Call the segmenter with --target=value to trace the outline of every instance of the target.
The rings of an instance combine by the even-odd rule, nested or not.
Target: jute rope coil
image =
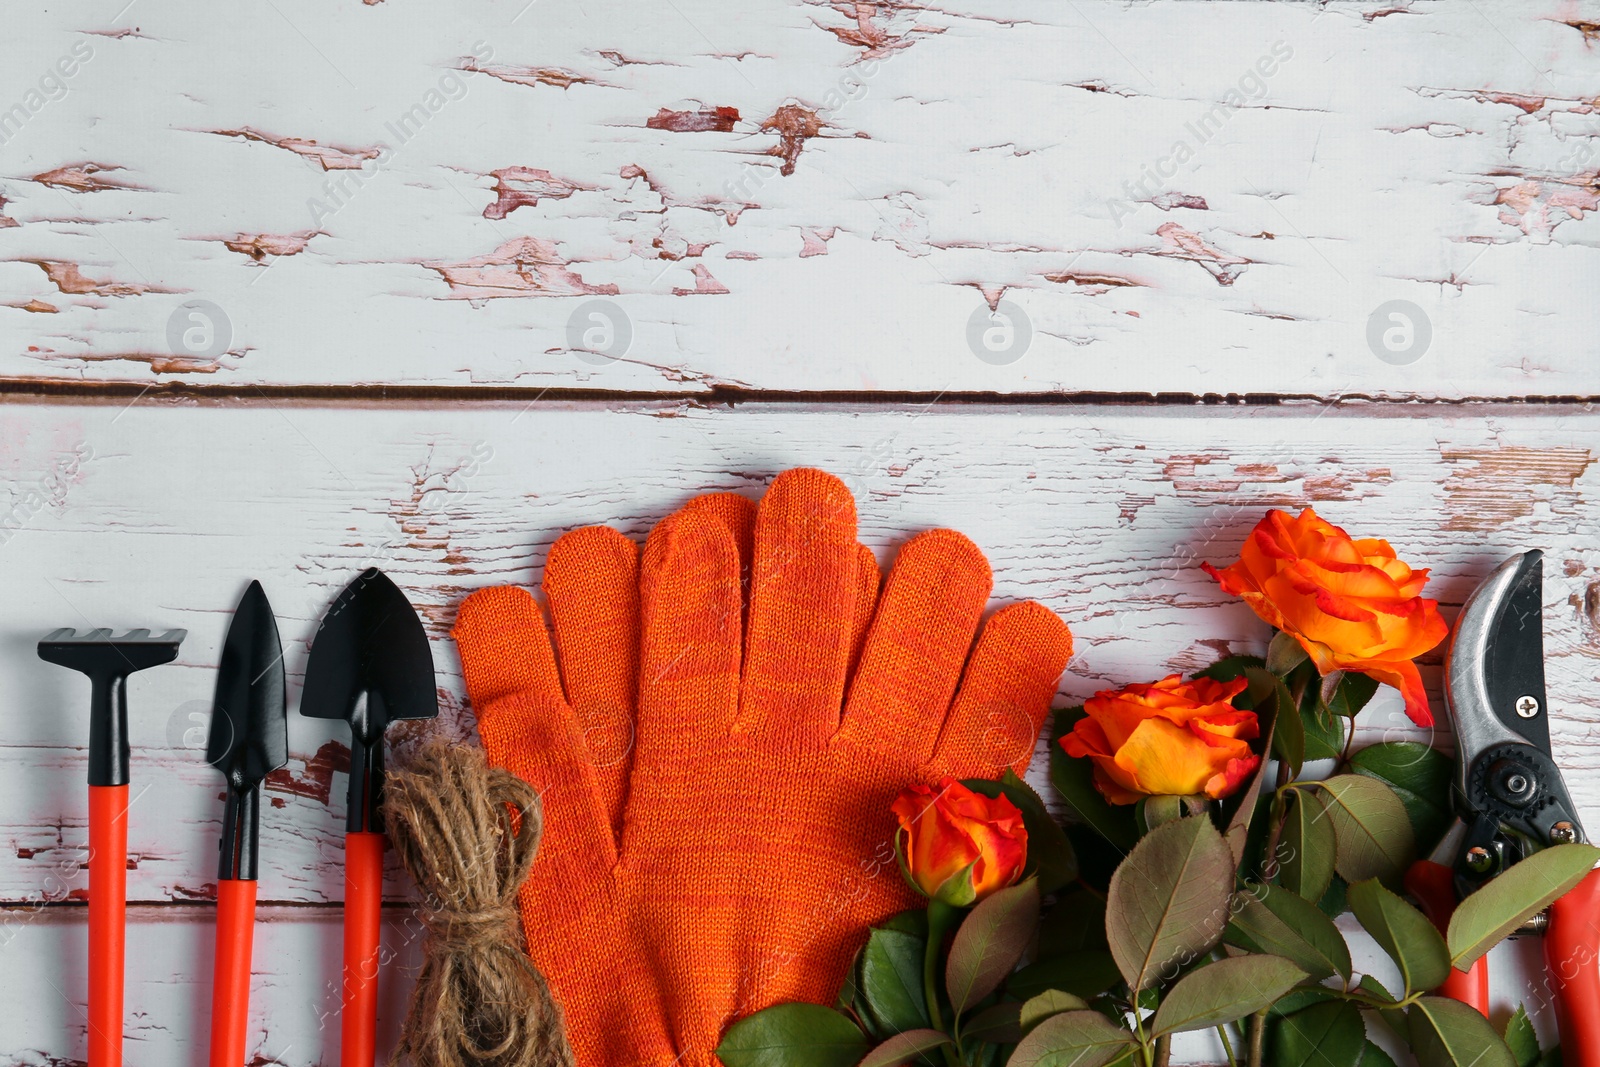
[[[423,961],[391,1065],[407,1061],[415,1067],[573,1067],[559,1009],[544,980],[523,951],[516,897],[533,861],[542,832],[542,810],[536,790],[507,771],[489,766],[480,748],[438,739],[428,742],[406,766],[389,774],[383,803],[390,841],[422,895],[421,917],[425,928]]]

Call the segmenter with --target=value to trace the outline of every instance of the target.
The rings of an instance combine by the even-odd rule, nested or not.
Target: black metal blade
[[[252,580],[238,604],[223,645],[206,754],[207,761],[224,773],[231,789],[253,789],[271,772],[285,765],[288,756],[286,690],[282,648],[272,609],[260,583]]]
[[[348,585],[331,605],[314,640],[308,663],[301,705],[302,716],[346,720],[352,728],[352,753],[348,825],[349,830],[378,829],[377,808],[381,793],[383,767],[382,744],[384,731],[392,721],[437,717],[438,709],[432,652],[420,619],[402,591],[377,568],[369,568]]]
[[[1483,883],[1530,849],[1585,838],[1563,777],[1551,756],[1543,654],[1542,599],[1542,553],[1534,549],[1507,559],[1477,588],[1464,605],[1447,650],[1445,695],[1457,744],[1459,792],[1469,830],[1457,871],[1464,890]]]
[[[282,648],[272,609],[260,584],[252,580],[236,608],[222,650],[207,749],[207,760],[224,774],[228,787],[220,848],[219,878],[253,880],[256,876],[260,785],[269,773],[287,763],[287,710]]]

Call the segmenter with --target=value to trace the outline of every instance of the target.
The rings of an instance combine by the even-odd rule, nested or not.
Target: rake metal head
[[[38,654],[43,660],[84,673],[91,681],[90,730],[88,779],[92,786],[126,785],[128,781],[129,752],[125,679],[129,674],[174,660],[187,631],[176,628],[155,636],[147,629],[135,629],[116,639],[110,629],[94,629],[80,636],[73,628],[62,628],[50,633],[38,643]]]

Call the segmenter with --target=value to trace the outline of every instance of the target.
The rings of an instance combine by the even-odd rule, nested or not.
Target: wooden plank
[[[191,1],[89,14],[67,6],[10,13],[0,52],[0,331],[0,377],[37,382],[185,382],[215,386],[365,384],[696,391],[725,387],[1023,393],[1074,391],[1486,397],[1600,395],[1600,371],[1588,351],[1600,316],[1585,284],[1597,271],[1594,13],[1533,2],[1035,4],[1024,18],[995,0],[928,6],[807,2],[743,4],[736,19],[704,0],[651,8],[609,0],[573,9],[517,0],[496,6],[278,3],[225,14]],[[1369,319],[1393,300],[1409,301],[1432,327],[1430,347],[1404,366],[1380,361],[1368,344]],[[993,304],[1032,334],[1023,353],[987,317]],[[622,329],[633,339],[619,359],[574,350],[614,344]],[[991,325],[1000,353],[971,345]]]
[[[310,637],[330,597],[363,566],[380,565],[413,594],[433,638],[445,711],[439,728],[467,737],[472,729],[447,631],[461,597],[481,585],[534,582],[542,553],[563,529],[608,520],[635,537],[694,493],[721,488],[757,493],[774,472],[802,462],[836,471],[856,488],[863,539],[888,558],[905,535],[940,523],[963,529],[990,554],[1000,601],[1033,595],[1062,613],[1077,634],[1077,655],[1060,692],[1065,705],[1107,686],[1197,669],[1222,653],[1262,649],[1266,628],[1198,570],[1200,560],[1227,563],[1264,509],[1313,502],[1327,518],[1393,541],[1406,559],[1435,568],[1431,592],[1451,606],[1504,554],[1530,544],[1548,549],[1549,651],[1558,751],[1584,809],[1600,806],[1599,757],[1584,741],[1596,720],[1584,703],[1600,657],[1600,558],[1593,543],[1600,416],[1520,410],[1419,421],[1387,408],[1375,418],[1315,410],[1248,410],[1227,421],[1118,408],[1071,412],[638,408],[616,410],[497,406],[442,411],[166,405],[9,407],[0,438],[0,470],[11,495],[0,511],[0,579],[7,590],[0,705],[13,710],[0,723],[0,900],[54,899],[83,888],[81,873],[52,888],[82,853],[85,692],[81,679],[36,659],[31,642],[56,625],[185,626],[191,633],[176,664],[139,675],[132,684],[135,801],[129,893],[142,902],[205,899],[213,878],[220,784],[199,753],[226,617],[248,577],[261,578],[280,618],[294,702]],[[344,775],[338,768],[337,725],[293,716],[289,773],[270,787],[262,840],[264,900],[322,902],[339,899]],[[1387,689],[1362,719],[1370,733],[1412,734]],[[1437,682],[1438,655],[1423,661],[1429,683]]]
[[[248,1063],[298,1067],[337,1062],[339,1036],[340,912],[330,908],[270,907],[259,909],[255,935],[250,1024],[246,1040]],[[210,909],[199,907],[136,907],[128,912],[124,1052],[128,1063],[200,1064],[207,1061],[215,927]],[[10,1008],[0,1045],[0,1063],[8,1067],[68,1067],[83,1064],[86,1048],[87,927],[84,908],[49,908],[36,912],[10,910],[0,914],[0,952],[8,965],[0,968],[0,990]],[[385,1062],[395,1042],[420,957],[421,927],[407,909],[392,909],[384,915],[384,966],[379,970],[379,1062]]]
[[[9,404],[0,424],[0,580],[7,592],[0,655],[0,928],[0,997],[16,1007],[0,1044],[0,1064],[71,1064],[82,1057],[83,888],[83,684],[34,658],[33,641],[54,625],[185,626],[192,632],[177,663],[138,676],[132,689],[135,790],[129,892],[139,902],[130,932],[130,1059],[192,1063],[204,1046],[219,783],[197,750],[228,610],[250,575],[264,580],[280,618],[295,701],[308,642],[327,599],[361,566],[380,564],[414,595],[432,634],[447,714],[439,728],[470,735],[448,624],[467,591],[497,582],[533,583],[549,541],[567,527],[609,520],[636,537],[693,493],[722,488],[756,494],[776,471],[804,462],[845,476],[859,499],[862,538],[888,560],[907,534],[939,524],[959,527],[983,546],[995,568],[997,601],[1037,596],[1069,619],[1079,644],[1058,704],[1075,703],[1098,688],[1199,667],[1221,653],[1263,650],[1264,626],[1197,571],[1198,561],[1228,562],[1262,509],[1312,502],[1331,520],[1392,540],[1406,559],[1436,568],[1432,590],[1449,613],[1503,554],[1531,544],[1546,547],[1549,672],[1557,754],[1591,825],[1600,801],[1589,696],[1600,659],[1600,551],[1594,543],[1600,415],[1567,409],[1482,409],[1421,421],[1407,407],[1239,409],[1224,420],[1179,409],[838,408],[815,412],[782,405],[705,409],[679,405],[462,405],[443,410],[154,402],[127,405]],[[342,785],[332,727],[292,716],[290,773],[271,788],[263,820],[262,924],[252,1048],[262,1062],[327,1063],[340,867]],[[1497,1005],[1522,999],[1538,961],[1523,944],[1497,954]],[[386,1042],[399,1019],[416,945],[396,926],[387,936],[405,951],[383,996]],[[1362,717],[1366,737],[1417,737],[1387,690]],[[1218,1062],[1203,1038],[1184,1038],[1178,1062]],[[1436,698],[1438,656],[1423,663]],[[1382,968],[1368,945],[1362,967]]]

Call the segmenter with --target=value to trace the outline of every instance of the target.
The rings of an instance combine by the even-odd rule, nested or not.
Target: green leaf
[[[988,779],[966,779],[963,783],[974,791],[991,798],[1004,794],[1021,812],[1027,834],[1027,864],[1024,874],[1038,876],[1041,895],[1054,893],[1078,878],[1078,864],[1073,848],[1061,826],[1047,810],[1041,797],[1008,767],[999,781]]]
[[[946,965],[946,987],[953,1011],[957,1016],[998,988],[1015,967],[1031,941],[1038,923],[1040,905],[1039,886],[1036,879],[1030,878],[1018,885],[999,890],[979,902],[960,924],[952,943]]]
[[[1345,736],[1345,720],[1331,713],[1319,703],[1314,686],[1307,690],[1306,699],[1301,708],[1301,719],[1306,737],[1304,754],[1307,761],[1330,759],[1338,759],[1343,756]]]
[[[1295,988],[1272,1004],[1268,1011],[1269,1017],[1290,1015],[1316,1004],[1332,999],[1337,995],[1333,989],[1320,985],[1302,985]]]
[[[1400,968],[1407,994],[1435,989],[1445,981],[1450,971],[1450,957],[1443,938],[1432,923],[1418,910],[1384,887],[1375,878],[1351,884],[1348,890],[1348,901],[1357,919]]]
[[[1344,879],[1336,875],[1330,883],[1328,889],[1317,902],[1318,908],[1331,918],[1336,918],[1347,911],[1347,884]]]
[[[1040,959],[1067,952],[1106,947],[1105,926],[1105,903],[1102,897],[1084,888],[1079,888],[1059,896],[1055,905],[1043,917],[1040,922],[1037,953]]]
[[[1248,668],[1263,668],[1266,662],[1260,657],[1245,655],[1236,655],[1220,659],[1207,668],[1196,673],[1192,678],[1209,678],[1223,682],[1231,681],[1243,675]],[[1242,710],[1248,710],[1248,705],[1243,705]]]
[[[1124,854],[1131,850],[1138,839],[1131,805],[1111,805],[1093,784],[1093,768],[1090,759],[1070,757],[1058,742],[1086,714],[1081,707],[1059,710],[1054,716],[1053,743],[1050,747],[1050,770],[1052,783],[1073,817],[1099,834]]]
[[[1397,883],[1413,856],[1415,839],[1403,805],[1394,792],[1384,783],[1367,776],[1346,774],[1333,777],[1323,783],[1329,816],[1336,834],[1336,871],[1350,883],[1376,877],[1387,883]]]
[[[1381,1048],[1368,1040],[1359,1067],[1397,1067],[1393,1059]]]
[[[856,951],[852,957],[850,966],[835,1002],[834,1008],[846,1014],[852,1013],[854,1004],[858,994],[858,979],[861,960],[864,951],[864,947]]]
[[[1327,676],[1323,697],[1325,705],[1336,715],[1346,718],[1353,718],[1374,696],[1380,683],[1369,675],[1350,671],[1346,671]]]
[[[867,1038],[853,1022],[833,1009],[806,1003],[787,1003],[773,1006],[737,1021],[727,1030],[715,1052],[726,1067],[855,1067],[869,1050]]]
[[[1251,706],[1261,713],[1271,713],[1273,723],[1273,748],[1279,758],[1289,765],[1293,775],[1298,775],[1305,759],[1305,735],[1304,726],[1292,697],[1281,678],[1267,669],[1246,669],[1245,675],[1249,682],[1248,694]]]
[[[877,926],[878,929],[893,930],[910,934],[925,941],[928,931],[927,910],[924,906],[909,909],[896,914]]]
[[[1113,875],[1107,897],[1107,934],[1111,952],[1131,989],[1137,992],[1176,975],[1177,969],[1210,949],[1220,938],[1227,923],[1230,894],[1234,875],[1231,851],[1208,818],[1186,818],[1156,828],[1141,840]]]
[[[1281,678],[1286,677],[1302,664],[1308,661],[1309,657],[1301,643],[1289,633],[1279,631],[1274,635],[1269,644],[1265,661],[1265,669]]]
[[[925,946],[925,938],[891,929],[872,929],[862,953],[855,1003],[874,1033],[883,1036],[928,1026],[930,1022],[923,989],[922,974]]]
[[[1049,1017],[1067,1011],[1084,1010],[1090,1007],[1082,998],[1057,990],[1050,990],[1028,999],[1021,1007],[1019,1022],[1024,1029],[1030,1030]]]
[[[1131,1034],[1094,1011],[1072,1011],[1053,1016],[1039,1025],[1019,1043],[1006,1067],[1103,1067],[1127,1051],[1132,1043]]]
[[[1485,1018],[1472,1008],[1457,1001],[1439,997],[1422,997],[1407,1010],[1412,1049],[1421,1067],[1517,1067],[1511,1051]]]
[[[992,1005],[978,1012],[961,1026],[961,1035],[964,1042],[983,1041],[998,1044],[1013,1044],[1025,1037],[1026,1029],[1021,1021],[1022,1004],[1014,1000]]]
[[[1430,848],[1447,830],[1453,818],[1450,795],[1454,765],[1450,758],[1427,745],[1416,742],[1386,742],[1367,747],[1351,756],[1351,767],[1356,773],[1368,775],[1387,783],[1402,802],[1410,819],[1419,848]]]
[[[913,1062],[923,1054],[953,1043],[949,1036],[940,1031],[929,1029],[916,1029],[897,1034],[876,1047],[861,1060],[859,1067],[896,1067]]]
[[[1232,853],[1236,872],[1242,872],[1245,866],[1264,845],[1265,834],[1260,832],[1262,825],[1259,819],[1260,800],[1270,805],[1270,799],[1260,797],[1269,764],[1268,760],[1262,759],[1245,787],[1224,801],[1222,807],[1222,823],[1225,827],[1224,836]],[[1275,729],[1271,720],[1261,721],[1258,714],[1261,732],[1260,748],[1264,751],[1270,750]]]
[[[1332,880],[1336,853],[1336,843],[1332,820],[1328,816],[1327,808],[1318,791],[1309,789],[1289,790],[1287,816],[1281,840],[1280,881],[1283,886],[1312,902],[1319,900]]]
[[[1539,851],[1514,864],[1461,902],[1449,922],[1447,937],[1452,965],[1464,970],[1528,919],[1578,884],[1600,860],[1600,848],[1584,844],[1563,844]]]
[[[1109,950],[1092,949],[1066,953],[1028,965],[1015,972],[1007,982],[1007,991],[1012,995],[1027,1000],[1051,990],[1063,991],[1085,998],[1096,996],[1115,984],[1121,975]]]
[[[1540,1056],[1540,1050],[1536,1033],[1524,1006],[1520,1004],[1507,1022],[1503,1038],[1512,1054],[1517,1067],[1537,1067]]]
[[[1180,979],[1164,996],[1152,1022],[1153,1035],[1205,1029],[1236,1020],[1266,1008],[1307,976],[1306,972],[1288,960],[1274,955],[1248,955],[1220,960],[1199,968]]]
[[[1409,1025],[1403,1009],[1396,1007],[1378,1007],[1375,1015],[1391,1033],[1401,1040],[1408,1040]],[[1392,1005],[1396,1003],[1396,998],[1375,978],[1369,974],[1364,974],[1358,983],[1357,988],[1378,1000]]]
[[[1355,1003],[1346,1001],[1327,1001],[1283,1017],[1274,1029],[1271,1055],[1268,1061],[1274,1067],[1358,1067],[1366,1048],[1365,1026]]]
[[[1318,908],[1289,890],[1257,884],[1248,884],[1233,898],[1234,917],[1227,936],[1229,943],[1257,951],[1283,956],[1319,980],[1335,973],[1349,979],[1352,963],[1347,944],[1332,920]]]

